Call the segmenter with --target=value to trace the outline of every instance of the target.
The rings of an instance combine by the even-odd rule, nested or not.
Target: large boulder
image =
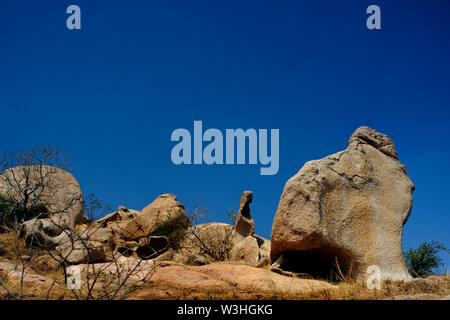
[[[392,141],[388,136],[367,127],[359,127],[350,138],[347,149],[319,160],[308,161],[296,175],[289,179],[284,188],[273,223],[271,238],[271,261],[282,261],[281,269],[328,277],[332,268],[338,266],[343,273],[352,271],[352,277],[364,280],[368,266],[375,265],[380,268],[382,279],[403,280],[410,279],[403,257],[401,244],[403,227],[409,216],[412,206],[412,193],[415,188],[408,175],[404,164],[398,161],[396,150]]]
[[[0,177],[0,194],[10,197],[19,202],[23,197],[23,193],[17,191],[26,189],[33,190],[29,196],[30,200],[27,204],[49,214],[49,218],[52,222],[47,224],[52,233],[60,233],[62,229],[72,228],[82,220],[84,208],[81,187],[73,175],[66,171],[55,167],[47,166],[32,165],[28,166],[19,166],[5,171]]]
[[[163,194],[158,197],[150,204],[142,210],[140,214],[136,214],[135,218],[130,220],[110,222],[108,224],[117,235],[123,239],[130,240],[137,239],[149,236],[165,223],[173,224],[181,228],[187,228],[190,224],[189,219],[185,212],[184,206],[178,201],[176,196],[172,194]]]

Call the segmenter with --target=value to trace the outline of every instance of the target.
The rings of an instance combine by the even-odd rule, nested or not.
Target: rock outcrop
[[[250,204],[253,198],[253,193],[250,191],[244,191],[241,196],[240,203],[239,211],[236,217],[235,226],[235,232],[236,236],[238,235],[243,238],[254,235],[255,230],[255,226],[254,221],[250,213]]]
[[[344,273],[353,270],[352,277],[363,280],[368,266],[375,265],[380,268],[382,279],[403,280],[410,279],[403,258],[401,245],[402,229],[409,216],[412,206],[412,193],[415,188],[408,175],[404,164],[398,161],[398,154],[390,137],[367,127],[360,127],[350,136],[347,149],[319,160],[308,161],[296,175],[289,179],[284,188],[273,223],[271,238],[271,262],[279,261],[282,269],[327,277],[337,262]]]
[[[253,193],[250,191],[244,191],[241,196],[239,210],[237,214],[232,237],[232,246],[230,252],[230,261],[243,262],[252,266],[261,266],[268,263],[268,251],[270,247],[270,241],[259,236],[255,235],[255,224],[250,212],[250,204],[253,199]]]
[[[88,224],[78,225],[76,229],[77,234],[73,239],[80,239],[101,245],[106,250],[106,260],[110,260],[117,254],[126,257],[132,257],[138,259],[154,259],[169,248],[169,239],[165,236],[158,235],[161,227],[168,232],[177,229],[186,229],[190,224],[189,220],[182,204],[178,202],[176,196],[172,194],[163,194],[158,197],[150,204],[141,211],[133,210],[120,206],[117,210],[94,222]],[[77,255],[73,258],[69,257],[72,264],[81,263],[85,257],[89,255],[89,250],[81,250],[76,250]],[[63,257],[68,249],[60,245],[57,249]],[[99,262],[103,259],[103,255],[101,259],[96,259],[91,262]],[[96,245],[95,248],[100,249],[100,246]],[[93,253],[101,253],[98,250]],[[164,228],[165,224],[169,228]]]
[[[158,286],[162,285],[166,288],[176,288],[176,295],[180,292],[193,293],[186,298],[190,299],[210,299],[215,296],[223,299],[229,296],[233,299],[255,299],[255,296],[270,298],[286,295],[291,297],[297,295],[334,289],[334,286],[324,281],[301,279],[286,277],[261,268],[257,268],[245,265],[221,263],[215,263],[202,266],[169,266],[162,268],[157,268],[151,278],[152,284],[139,290],[136,294],[131,296],[131,299],[152,299],[171,298],[166,295],[156,296]],[[164,294],[169,290],[165,289]]]

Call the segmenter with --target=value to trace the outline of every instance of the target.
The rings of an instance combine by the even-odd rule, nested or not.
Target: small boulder
[[[236,261],[243,262],[251,266],[256,266],[258,263],[260,258],[258,242],[257,239],[251,236],[248,236],[234,246],[230,252],[230,261]]]
[[[119,206],[117,210],[101,218],[96,221],[97,224],[103,224],[105,225],[111,222],[120,221],[126,221],[131,220],[137,217],[140,213],[140,211],[129,209],[123,206]]]
[[[80,240],[72,242],[67,242],[57,247],[56,249],[60,254],[63,261],[66,261],[71,264],[75,264],[88,263],[86,264],[105,262],[106,260],[106,256],[102,244],[98,242],[94,241],[83,241]]]

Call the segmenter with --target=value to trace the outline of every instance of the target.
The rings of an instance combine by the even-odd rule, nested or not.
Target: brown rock
[[[73,242],[67,242],[61,245],[56,248],[60,254],[62,259],[72,264],[91,263],[106,262],[106,256],[102,244],[94,241],[84,241],[78,240]]]
[[[110,222],[121,221],[126,221],[131,220],[137,217],[140,213],[140,211],[129,209],[123,206],[119,206],[117,210],[117,211],[114,212],[109,214],[102,218],[95,221],[99,224],[106,224]]]
[[[262,237],[259,236],[255,234],[252,236],[255,237],[258,243],[259,249],[259,253],[260,259],[267,259],[269,262],[270,260],[270,255],[271,241]]]
[[[22,187],[25,185],[25,177],[29,177],[28,186],[38,186],[39,181],[44,181],[45,188],[37,187],[33,195],[38,197],[39,201],[36,203],[36,207],[43,207],[46,211],[50,213],[50,219],[58,226],[59,234],[61,229],[73,228],[76,224],[81,222],[83,215],[83,201],[81,188],[74,176],[68,172],[58,168],[49,166],[40,166],[35,165],[31,166],[24,166],[16,167],[6,171],[0,178],[0,192],[7,193],[13,198],[18,200],[20,196],[10,185],[7,180],[14,181],[13,184],[19,183]],[[43,179],[39,178],[42,176],[46,177]],[[48,225],[52,228],[52,223]]]
[[[149,281],[155,270],[157,263],[153,260],[143,260],[132,257],[119,256],[114,262],[96,263],[94,265],[84,264],[79,264],[78,267],[80,268],[82,279],[89,275],[92,277],[94,269],[98,276],[98,281],[100,282],[104,279],[110,279],[106,281],[111,281],[111,277],[118,280],[124,281],[125,278],[128,278],[126,285],[135,284],[140,281]]]
[[[82,235],[86,235],[86,239],[104,244],[111,248],[114,248],[116,241],[115,237],[111,228],[105,227],[107,228],[97,228],[95,227],[93,228],[85,230]]]
[[[20,282],[23,282],[24,287],[31,287],[32,291],[43,292],[47,293],[51,290],[61,290],[61,286],[52,279],[38,274],[33,270],[29,267],[23,268],[23,266],[6,259],[0,257],[0,273],[4,274],[5,276],[4,280],[8,282],[13,284],[15,283],[16,287],[20,287]],[[11,298],[9,294],[5,294],[5,298]],[[28,294],[30,294],[30,290],[26,290]],[[13,292],[17,292],[14,289]]]
[[[250,208],[249,206],[252,201],[253,195],[252,191],[244,191],[241,196],[239,209],[238,213],[236,217],[235,227],[235,231],[239,236],[243,238],[253,235],[255,230],[255,225],[252,217],[250,214]]]
[[[44,247],[49,248],[61,244],[65,242],[70,241],[70,231],[66,230],[62,228],[50,219],[41,219],[33,218],[23,223],[21,233],[26,241],[27,244],[34,247]],[[49,233],[52,234],[52,232],[57,235],[53,236],[48,235]]]
[[[187,228],[190,223],[183,205],[177,201],[177,197],[172,194],[164,194],[156,198],[153,202],[143,209],[140,215],[129,221],[119,221],[108,224],[113,230],[117,234],[122,238],[128,240],[137,239],[151,235],[155,231],[164,223],[169,223],[178,224],[180,227]]]
[[[151,279],[154,284],[163,283],[171,285],[181,290],[197,292],[213,292],[218,290],[229,293],[235,290],[250,292],[254,295],[259,294],[270,294],[272,297],[280,294],[296,294],[317,291],[334,288],[334,286],[322,281],[291,278],[276,274],[270,271],[240,264],[216,263],[203,266],[170,266],[157,269]],[[145,295],[145,291],[139,294]]]
[[[116,252],[126,257],[130,257],[132,256],[139,259],[153,259],[157,257],[169,248],[169,242],[167,237],[161,236],[150,236],[138,242],[133,241],[125,242],[121,241],[116,248]]]
[[[175,260],[181,263],[191,265],[201,265],[215,260],[214,257],[219,258],[220,254],[218,253],[223,253],[223,258],[227,258],[227,253],[231,249],[233,232],[233,228],[230,224],[212,222],[214,223],[210,223],[200,224],[187,229],[185,238],[179,249],[175,255]]]
[[[412,295],[398,295],[385,299],[386,300],[441,300],[442,298],[441,296],[434,294],[416,294]]]
[[[54,258],[49,255],[43,255],[38,257],[33,261],[32,268],[36,271],[40,273],[44,273],[57,270],[61,268],[61,264]]]
[[[274,220],[271,238],[271,260],[275,262],[282,254],[284,263],[281,267],[287,270],[327,276],[337,260],[344,272],[348,271],[353,263],[353,277],[363,279],[366,275],[367,266],[374,265],[380,266],[382,279],[407,280],[411,278],[407,271],[401,248],[402,229],[409,216],[412,205],[412,193],[414,186],[407,174],[405,166],[397,160],[397,153],[390,138],[367,127],[361,127],[351,136],[347,149],[319,160],[308,161],[300,171],[287,182],[284,188]]]
[[[257,239],[251,236],[248,236],[234,246],[230,252],[230,261],[240,261],[252,266],[256,266],[258,263],[260,258],[258,242]]]

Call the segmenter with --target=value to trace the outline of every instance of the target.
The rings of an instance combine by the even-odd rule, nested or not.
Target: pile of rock
[[[270,241],[255,234],[255,224],[249,210],[253,195],[251,191],[243,191],[239,209],[234,226],[222,223],[210,223],[192,226],[182,204],[170,193],[161,195],[141,211],[132,210],[121,206],[114,212],[92,223],[80,224],[83,216],[83,204],[81,188],[73,176],[69,173],[57,168],[43,167],[44,172],[52,172],[56,192],[43,196],[41,205],[46,206],[49,212],[58,212],[42,218],[31,219],[23,224],[23,233],[26,239],[56,247],[63,261],[73,264],[102,263],[116,259],[135,261],[142,259],[153,259],[166,260],[185,265],[201,265],[227,258],[232,262],[252,266],[263,266],[272,262],[272,269],[281,273],[292,272],[327,278],[332,270],[336,268],[356,279],[364,279],[368,267],[374,265],[380,269],[382,279],[407,280],[411,278],[406,268],[401,247],[402,229],[411,211],[414,186],[408,175],[404,164],[400,162],[392,140],[388,136],[367,127],[360,127],[351,136],[345,150],[321,159],[307,162],[296,175],[289,179],[284,188],[273,223]],[[169,238],[160,234],[161,227],[174,226],[185,232],[185,237],[176,248],[169,248]],[[23,166],[9,170],[0,179],[0,192],[17,197],[12,189],[5,184],[5,179],[20,178]],[[212,247],[214,252],[207,252]]]
[[[95,255],[94,247],[86,246],[85,255],[89,255],[92,250],[92,256],[91,262],[102,262],[117,258],[117,256],[131,257],[139,259],[152,259],[169,249],[169,242],[167,237],[155,234],[163,225],[167,224],[176,225],[176,228],[187,229],[190,224],[183,205],[177,201],[177,197],[172,194],[163,194],[158,197],[141,211],[133,210],[120,206],[117,211],[106,216],[89,225],[85,225],[79,229],[78,233],[81,237],[85,237],[88,242],[100,244],[95,246],[98,250],[101,247],[112,251],[110,255],[101,254]],[[68,261],[72,263],[77,263],[80,259],[74,259],[69,255]]]

